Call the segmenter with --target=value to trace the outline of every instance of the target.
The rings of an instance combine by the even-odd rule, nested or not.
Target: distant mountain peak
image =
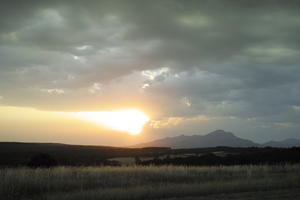
[[[216,130],[210,133],[225,133],[227,132],[221,129],[217,130]]]
[[[224,131],[225,130],[217,130],[205,135],[200,135],[186,136],[184,135],[172,137],[168,137],[157,140],[155,140],[151,142],[135,145],[135,147],[160,147],[183,148],[191,148],[212,147],[220,146],[241,147],[247,147],[260,146],[260,144],[255,143],[250,140],[243,139],[235,136],[233,133]]]
[[[280,141],[272,141],[262,144],[256,143],[250,140],[245,139],[235,136],[233,133],[222,130],[216,130],[205,135],[183,135],[171,137],[167,137],[156,140],[149,142],[135,145],[132,147],[160,147],[183,148],[196,148],[215,147],[219,146],[238,147],[264,147],[268,146],[275,147],[282,147],[286,148],[289,147],[300,146],[300,139],[287,139]]]
[[[219,135],[228,136],[234,136],[235,137],[233,133],[224,131],[225,130],[218,130],[211,132],[206,135],[207,136],[221,136]]]

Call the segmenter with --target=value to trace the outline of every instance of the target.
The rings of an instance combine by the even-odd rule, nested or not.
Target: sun
[[[89,112],[79,112],[75,113],[76,117],[80,118],[80,119],[89,121],[93,122],[110,129],[119,131],[126,132],[132,135],[136,135],[140,133],[142,131],[144,124],[148,122],[150,119],[145,113],[137,109],[126,109],[122,110],[107,111]]]

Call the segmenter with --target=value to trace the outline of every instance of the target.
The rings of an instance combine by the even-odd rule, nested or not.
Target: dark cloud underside
[[[141,105],[159,111],[157,116],[161,118],[175,117],[188,118],[200,115],[215,117],[233,117],[239,119],[258,120],[265,125],[276,124],[289,125],[293,134],[299,130],[300,108],[300,35],[300,2],[295,0],[279,1],[214,0],[198,1],[3,1],[0,8],[0,103],[4,105],[29,106],[44,109],[58,110],[109,109],[118,106],[128,106]]]

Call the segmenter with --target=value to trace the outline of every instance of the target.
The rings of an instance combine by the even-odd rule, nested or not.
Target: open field
[[[105,167],[60,167],[49,169],[10,168],[0,169],[0,199],[14,199],[27,200],[32,199],[53,200],[57,199],[64,200],[78,200],[91,199],[95,200],[118,199],[180,199],[184,200],[200,198],[205,199],[239,199],[239,195],[242,199],[255,199],[261,196],[270,194],[271,196],[278,191],[284,191],[284,194],[290,194],[292,199],[299,198],[300,178],[300,165],[274,165],[246,166],[210,167],[156,166]]]
[[[16,167],[27,166],[32,158],[42,153],[50,155],[55,160],[59,166],[82,166],[119,165],[125,166],[138,164],[143,165],[188,165],[192,166],[225,165],[277,164],[288,163],[293,164],[300,163],[300,147],[288,148],[275,148],[267,147],[263,148],[251,147],[247,148],[227,147],[193,148],[189,149],[173,149],[165,147],[131,148],[94,146],[71,145],[51,143],[18,143],[0,142],[0,167]],[[138,160],[142,162],[135,162]]]
[[[284,189],[286,190],[281,190],[263,191],[241,192],[243,193],[227,193],[212,195],[201,196],[195,197],[189,197],[169,198],[164,200],[294,200],[299,199],[300,195],[300,189]]]

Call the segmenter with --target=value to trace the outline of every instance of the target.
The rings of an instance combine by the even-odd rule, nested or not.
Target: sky
[[[156,0],[82,1],[72,0],[51,1],[35,0],[19,1],[1,1],[0,14],[0,141],[53,142],[80,144],[113,145],[122,146],[169,136],[204,134],[219,129],[232,132],[237,136],[259,142],[300,137],[300,2],[295,0],[230,0],[168,0],[160,1]],[[148,115],[150,120],[139,135],[133,136],[126,133],[105,129],[94,123],[66,116],[71,113],[83,112],[108,111],[128,108],[139,109]]]

